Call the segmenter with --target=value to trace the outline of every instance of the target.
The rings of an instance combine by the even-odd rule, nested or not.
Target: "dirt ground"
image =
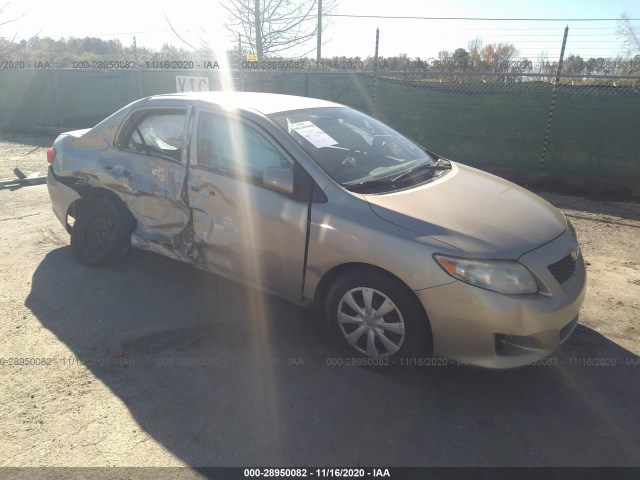
[[[133,252],[126,262],[103,269],[81,266],[71,255],[68,235],[52,214],[45,185],[0,190],[0,439],[0,466],[246,466],[250,465],[503,466],[640,466],[640,220],[640,204],[607,203],[549,193],[539,193],[568,215],[576,229],[587,262],[588,290],[577,330],[548,363],[505,372],[494,372],[449,364],[388,374],[364,369],[327,365],[337,355],[329,338],[310,312],[147,252]],[[3,134],[0,138],[0,179],[10,178],[16,165],[26,174],[47,171],[45,149],[54,138]]]

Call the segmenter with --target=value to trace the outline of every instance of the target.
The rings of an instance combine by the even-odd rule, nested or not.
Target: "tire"
[[[111,263],[123,258],[129,250],[131,245],[131,234],[135,228],[135,221],[125,205],[118,199],[105,195],[98,195],[90,200],[79,212],[71,232],[71,245],[73,253],[80,262],[89,265],[97,265]]]
[[[347,355],[367,359],[360,363],[366,366],[397,366],[402,364],[401,360],[431,354],[431,336],[428,320],[422,307],[413,293],[403,284],[393,277],[375,270],[362,269],[352,271],[340,276],[328,291],[324,305],[324,314],[329,330],[341,348]],[[385,312],[381,315],[376,315],[383,307]]]

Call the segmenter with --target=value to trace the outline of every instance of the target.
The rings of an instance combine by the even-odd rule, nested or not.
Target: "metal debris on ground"
[[[39,172],[34,172],[27,176],[18,168],[14,168],[13,170],[16,175],[16,178],[7,180],[0,181],[0,189],[8,188],[12,189],[19,188],[24,186],[37,185],[46,183],[46,176],[41,176]]]

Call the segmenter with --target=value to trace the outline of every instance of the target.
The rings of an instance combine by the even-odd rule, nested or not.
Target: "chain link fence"
[[[94,70],[64,69],[26,70],[0,70],[0,129],[25,130],[52,127],[62,130],[91,126],[122,106],[142,96],[176,92],[176,75],[207,77],[210,90],[232,89],[301,95],[336,101],[375,116],[439,154],[474,166],[503,168],[622,180],[640,179],[640,77],[561,75],[554,91],[554,79],[545,74],[408,71],[350,71],[341,72],[233,70]]]
[[[376,115],[437,152],[472,165],[552,172],[585,176],[602,176],[625,179],[634,174],[640,180],[640,82],[632,77],[607,77],[588,79],[575,76],[559,77],[554,99],[554,85],[545,75],[492,73],[477,74],[445,73],[397,73],[378,75]]]

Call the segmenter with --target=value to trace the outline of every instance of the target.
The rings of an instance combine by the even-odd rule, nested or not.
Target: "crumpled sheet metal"
[[[113,138],[106,134],[110,132],[115,137],[115,129],[107,127],[98,134],[92,130],[79,130],[61,135],[56,141],[60,155],[54,165],[56,176],[74,178],[78,183],[109,190],[118,196],[130,210],[138,224],[132,243],[140,248],[156,251],[168,256],[193,263],[197,255],[193,248],[186,248],[184,253],[174,250],[175,245],[184,245],[185,230],[190,229],[190,210],[184,199],[186,169],[177,163],[173,169],[165,161],[148,157],[141,163],[139,158],[122,153],[112,148]]]

